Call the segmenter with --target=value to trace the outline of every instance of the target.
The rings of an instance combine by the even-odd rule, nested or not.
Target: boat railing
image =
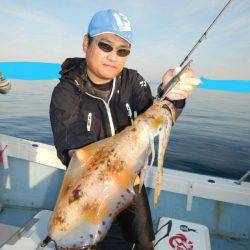
[[[240,185],[241,185],[242,182],[246,180],[249,175],[250,177],[250,170],[249,170],[237,181],[235,181],[235,184]]]

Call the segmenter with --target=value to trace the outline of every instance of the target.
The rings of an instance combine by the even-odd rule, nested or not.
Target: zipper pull
[[[133,118],[131,109],[129,103],[126,103],[125,105],[128,112],[128,115],[130,119],[132,126],[133,124]]]
[[[92,113],[88,113],[87,124],[87,131],[90,131],[91,127],[92,119]]]

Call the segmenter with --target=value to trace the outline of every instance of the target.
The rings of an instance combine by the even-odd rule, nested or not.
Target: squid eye
[[[170,110],[169,109],[168,107],[167,104],[164,104],[162,107],[162,108]]]

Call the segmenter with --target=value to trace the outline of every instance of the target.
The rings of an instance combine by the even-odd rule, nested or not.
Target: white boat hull
[[[231,239],[242,242],[243,246],[249,243],[250,235],[250,222],[249,218],[250,210],[250,182],[242,182],[241,185],[237,185],[234,180],[184,172],[175,170],[164,169],[164,173],[162,190],[156,210],[151,205],[151,210],[155,227],[156,228],[160,218],[165,216],[188,221],[205,225],[209,228],[210,236],[221,239]],[[17,229],[21,227],[24,222],[24,210],[27,217],[31,218],[39,211],[44,209],[53,210],[55,203],[62,181],[65,172],[65,168],[58,159],[56,155],[56,151],[54,147],[46,144],[26,140],[0,134],[0,143],[2,148],[7,145],[6,152],[7,164],[0,163],[0,201],[3,207],[3,213],[0,212],[0,235],[1,233],[1,223],[9,226],[16,225]],[[153,197],[154,179],[156,175],[156,167],[148,170],[146,181],[150,203],[152,204]],[[13,221],[11,215],[14,209],[16,214],[20,213],[20,218]],[[2,240],[0,236],[0,246],[10,238],[9,234]],[[214,250],[213,245],[216,240],[210,242]]]

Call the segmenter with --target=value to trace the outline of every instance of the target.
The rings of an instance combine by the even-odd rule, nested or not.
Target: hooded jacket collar
[[[84,58],[67,58],[63,63],[61,67],[61,71],[59,72],[61,75],[61,80],[65,80],[70,81],[74,85],[81,91],[87,92],[88,93],[92,95],[94,95],[94,91],[91,83],[87,76],[87,66],[86,59]],[[121,73],[117,76],[117,80],[120,79]]]

